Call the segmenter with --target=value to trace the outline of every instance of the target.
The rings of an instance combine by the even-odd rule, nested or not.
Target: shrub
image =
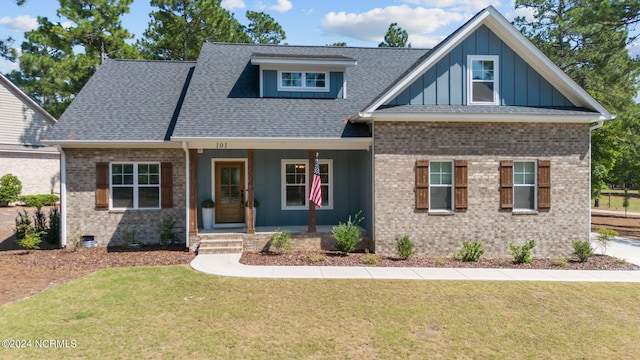
[[[409,239],[409,237],[405,235],[399,238],[396,238],[396,242],[397,250],[399,255],[403,260],[407,260],[408,259],[415,253],[414,246],[413,242]]]
[[[34,214],[33,220],[34,226],[34,230],[37,232],[41,232],[46,233],[47,229],[46,215],[45,214],[42,210],[41,208],[37,208]]]
[[[42,194],[38,195],[25,195],[20,197],[19,200],[27,207],[33,207],[40,208],[44,206],[54,206],[59,201],[59,197],[54,194]]]
[[[618,236],[618,232],[614,230],[609,229],[602,227],[601,227],[597,229],[598,236],[597,237],[597,241],[602,249],[603,250],[603,254],[606,254],[606,250],[609,242],[613,237]]]
[[[277,231],[271,236],[269,241],[270,245],[276,249],[276,252],[280,253],[286,251],[290,249],[292,245],[290,240],[291,236],[290,232],[286,230],[281,231]]]
[[[166,219],[159,224],[160,236],[160,244],[164,247],[178,243],[179,239],[177,235],[174,231],[175,221],[170,220]]]
[[[23,239],[28,231],[32,229],[32,224],[31,219],[26,211],[22,212],[18,211],[18,216],[15,220],[16,225],[15,230],[16,239],[19,241]]]
[[[54,206],[49,210],[48,219],[48,229],[46,230],[45,239],[48,243],[53,244],[59,244],[60,240],[60,215],[58,207]]]
[[[534,262],[530,252],[536,245],[534,240],[531,240],[521,246],[516,246],[511,243],[510,242],[509,247],[512,253],[516,264],[529,263]]]
[[[378,257],[374,254],[369,253],[369,249],[365,249],[366,254],[365,255],[362,259],[362,262],[365,264],[372,265],[376,265],[380,262],[379,261]]]
[[[552,264],[553,266],[560,267],[568,267],[569,265],[568,260],[565,258],[555,258],[557,259],[553,259]]]
[[[0,203],[7,203],[17,201],[20,194],[22,190],[22,184],[20,180],[14,175],[9,173],[5,175],[0,178]]]
[[[23,238],[16,243],[20,246],[26,249],[38,249],[41,242],[41,238],[46,232],[38,231],[28,230],[25,234]]]
[[[359,211],[353,218],[350,215],[347,223],[340,222],[339,225],[333,227],[332,231],[334,239],[336,240],[336,244],[337,250],[345,254],[353,251],[358,243],[361,241],[361,234],[358,226],[364,219],[361,215],[363,211]]]
[[[482,244],[477,241],[471,244],[463,240],[463,248],[458,254],[462,261],[467,262],[475,262],[484,254],[484,250],[482,248]]]
[[[322,253],[318,254],[314,254],[309,256],[309,260],[313,263],[321,262],[325,260],[326,259],[326,255]]]
[[[590,257],[594,256],[594,253],[592,249],[591,245],[589,241],[577,241],[573,243],[574,253],[578,258],[580,262],[587,262]]]

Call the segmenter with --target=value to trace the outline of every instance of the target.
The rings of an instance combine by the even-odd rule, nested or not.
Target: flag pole
[[[316,206],[314,202],[309,200],[308,203],[309,208],[308,215],[308,233],[316,233],[316,215],[315,211]],[[315,160],[320,154],[314,150],[309,150],[308,155],[309,160],[308,173],[308,182],[312,181],[314,174]],[[316,155],[314,158],[314,151]]]

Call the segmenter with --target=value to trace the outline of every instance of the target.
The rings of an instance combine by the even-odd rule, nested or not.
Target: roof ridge
[[[318,45],[304,45],[296,44],[298,45],[286,44],[281,45],[279,44],[263,44],[241,43],[217,42],[210,42],[208,41],[203,44],[219,45],[240,46],[267,47],[296,48],[320,48],[343,49],[375,49],[396,51],[401,50],[408,50],[425,51],[431,50],[430,48],[412,47],[388,47],[362,46],[340,46]]]
[[[144,63],[142,62],[157,63],[167,63],[186,64],[195,64],[198,62],[193,60],[191,61],[168,60],[161,60],[139,59],[109,59],[107,61],[131,62],[137,62]]]

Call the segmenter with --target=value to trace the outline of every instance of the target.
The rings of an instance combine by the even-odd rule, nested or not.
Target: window
[[[449,211],[453,210],[452,202],[453,188],[453,163],[450,161],[431,161],[429,169],[429,210],[445,210]]]
[[[307,72],[301,71],[297,72],[285,71],[279,71],[278,91],[329,91],[328,80],[328,73],[324,72]]]
[[[519,210],[536,210],[536,165],[534,161],[513,161],[513,177],[514,209]]]
[[[110,163],[110,200],[112,209],[160,209],[160,163]]]
[[[311,182],[309,178],[308,160],[282,160],[282,210],[308,210],[308,198]],[[332,160],[319,160],[322,194],[322,209],[333,209],[332,196]]]
[[[499,105],[499,100],[498,77],[499,73],[498,62],[498,56],[468,56],[468,103],[472,105],[479,104]]]

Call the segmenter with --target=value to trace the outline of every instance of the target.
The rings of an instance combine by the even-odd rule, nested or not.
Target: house
[[[4,76],[0,74],[0,122],[2,126],[0,132],[0,177],[10,173],[18,177],[22,184],[22,194],[27,195],[60,193],[59,175],[59,153],[55,147],[44,145],[41,141],[42,137],[52,128],[57,120],[53,117]]]
[[[571,252],[572,242],[588,239],[590,228],[590,132],[614,117],[538,50],[492,7],[485,8],[433,49],[274,46],[206,43],[197,62],[109,61],[102,65],[62,116],[47,141],[62,148],[63,239],[73,231],[95,236],[100,245],[120,244],[124,231],[135,231],[136,240],[157,241],[160,221],[171,219],[190,250],[211,236],[241,239],[244,250],[261,250],[273,228],[300,230],[301,241],[327,247],[331,226],[347,220],[349,216],[362,211],[367,242],[363,244],[381,255],[395,254],[395,238],[408,234],[419,254],[450,255],[459,250],[463,241],[481,241],[488,255],[508,254],[508,244],[535,239],[537,256],[557,256]],[[319,163],[323,201],[320,209],[307,199],[316,157]],[[203,229],[202,200],[215,199],[214,230]]]

